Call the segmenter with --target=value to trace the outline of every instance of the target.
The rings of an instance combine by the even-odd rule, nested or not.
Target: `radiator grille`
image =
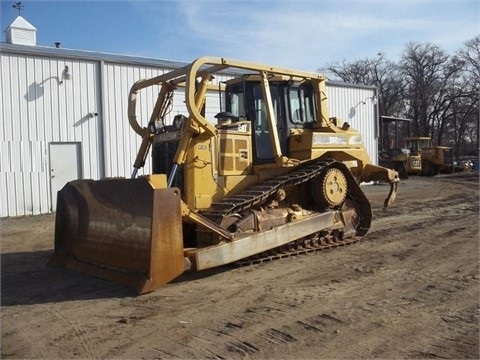
[[[167,174],[167,178],[170,174],[173,166],[173,162],[179,143],[180,131],[164,133],[156,135],[152,145],[152,170],[153,174]],[[179,169],[171,186],[180,188],[183,192],[184,179],[182,169]]]

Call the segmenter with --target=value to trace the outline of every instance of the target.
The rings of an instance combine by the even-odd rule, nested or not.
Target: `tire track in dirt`
[[[253,355],[261,358],[275,354],[281,355],[284,351],[288,351],[293,343],[308,343],[318,341],[333,334],[345,325],[343,321],[338,319],[334,316],[326,313],[316,314],[307,306],[300,308],[296,305],[286,304],[282,306],[277,303],[268,303],[261,306],[246,307],[235,312],[226,318],[221,318],[211,323],[209,327],[200,326],[182,340],[175,345],[170,344],[166,347],[156,344],[151,347],[151,352],[142,353],[144,357],[149,357],[156,353],[169,354],[169,357],[178,358],[208,358],[221,359],[242,358]]]
[[[39,332],[37,326],[28,321],[22,321],[20,314],[14,314],[16,313],[8,315],[2,314],[2,325],[1,330],[2,344],[1,348],[2,358],[45,358],[49,352],[46,338]],[[40,311],[34,311],[32,315],[36,318],[39,316]],[[15,326],[9,326],[6,324],[15,324]]]
[[[50,333],[55,334],[51,345],[62,343],[69,343],[68,349],[69,353],[65,354],[65,356],[79,356],[85,358],[94,358],[96,355],[96,351],[93,340],[86,329],[84,327],[83,323],[77,319],[77,315],[71,313],[66,309],[48,308],[47,310],[49,315],[48,317],[53,320],[49,328]]]
[[[479,319],[478,308],[473,307],[460,311],[452,310],[448,313],[441,316],[441,319],[448,324],[447,329],[451,335],[443,335],[434,343],[415,350],[410,353],[408,357],[416,358],[420,357],[425,358],[445,358],[449,359],[453,358],[466,359],[470,358],[471,354],[470,349],[478,347],[478,323]]]

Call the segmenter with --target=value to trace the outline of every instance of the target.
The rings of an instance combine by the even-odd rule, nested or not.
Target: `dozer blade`
[[[164,178],[158,178],[155,174],[156,178],[150,177],[134,179],[80,180],[70,182],[58,192],[55,231],[55,251],[48,264],[52,266],[62,266],[128,286],[136,288],[139,294],[150,292],[160,287],[180,275],[185,269],[183,246],[180,191],[176,188],[154,188],[154,183],[165,183]]]

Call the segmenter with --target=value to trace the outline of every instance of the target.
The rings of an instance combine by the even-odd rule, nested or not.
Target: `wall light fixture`
[[[60,84],[63,84],[63,81],[66,80],[70,80],[72,75],[70,71],[70,69],[68,65],[65,65],[64,70],[63,68]]]

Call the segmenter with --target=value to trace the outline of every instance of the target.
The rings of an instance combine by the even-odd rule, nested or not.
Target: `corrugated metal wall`
[[[97,159],[100,143],[98,118],[87,118],[87,114],[98,105],[99,95],[97,90],[99,63],[92,61],[74,61],[58,58],[44,58],[2,53],[0,57],[1,98],[0,111],[2,118],[0,132],[0,174],[1,216],[10,216],[45,213],[52,210],[48,153],[48,145],[52,142],[82,142],[83,174],[87,177],[98,178],[99,168]],[[64,66],[69,65],[73,79],[61,83]]]
[[[343,122],[348,122],[352,128],[358,130],[362,133],[364,145],[370,157],[371,163],[378,164],[378,140],[376,118],[377,120],[377,108],[376,101],[372,101],[377,96],[375,88],[371,88],[348,86],[333,83],[329,83],[327,87],[328,93],[328,100],[331,116],[341,118]]]
[[[105,177],[112,177],[116,176],[125,177],[129,177],[132,171],[132,167],[136,154],[141,142],[141,137],[134,133],[129,124],[127,115],[128,101],[128,96],[131,86],[137,81],[141,79],[154,77],[163,73],[163,69],[145,67],[141,67],[122,64],[113,64],[105,63],[103,66],[102,88],[104,93],[103,97],[104,119],[104,141]],[[141,92],[137,97],[137,119],[141,126],[147,126],[149,119],[148,109],[152,109],[159,91],[159,87],[151,87]],[[140,170],[139,175],[146,171]],[[148,164],[146,170],[150,169]]]
[[[140,65],[126,61],[110,61],[102,59],[88,60],[88,54],[77,57],[70,55],[65,58],[40,54],[30,54],[2,52],[0,56],[0,83],[1,87],[0,112],[2,119],[0,130],[0,216],[17,216],[47,213],[55,209],[55,201],[52,197],[49,149],[51,143],[79,143],[81,151],[81,173],[83,178],[99,179],[105,177],[129,177],[141,139],[130,127],[127,117],[128,95],[131,86],[139,79],[157,76],[171,69],[157,65]],[[376,116],[375,107],[370,100],[375,93],[375,89],[342,86],[331,83],[328,87],[331,116],[338,116],[363,133],[365,145],[373,162],[377,160],[377,141],[374,129]],[[143,127],[148,123],[151,110],[159,91],[158,87],[152,87],[140,92],[137,98],[137,119]],[[167,124],[171,124],[173,117],[179,113],[187,114],[184,102],[184,95],[180,91],[175,94],[172,110],[167,117]],[[206,117],[215,121],[214,116],[219,110],[218,92],[212,91],[207,94],[208,109]],[[62,72],[67,64],[72,75],[69,80],[62,80]],[[150,156],[145,167],[139,174],[151,173]],[[226,76],[215,79],[216,83],[227,80]]]

